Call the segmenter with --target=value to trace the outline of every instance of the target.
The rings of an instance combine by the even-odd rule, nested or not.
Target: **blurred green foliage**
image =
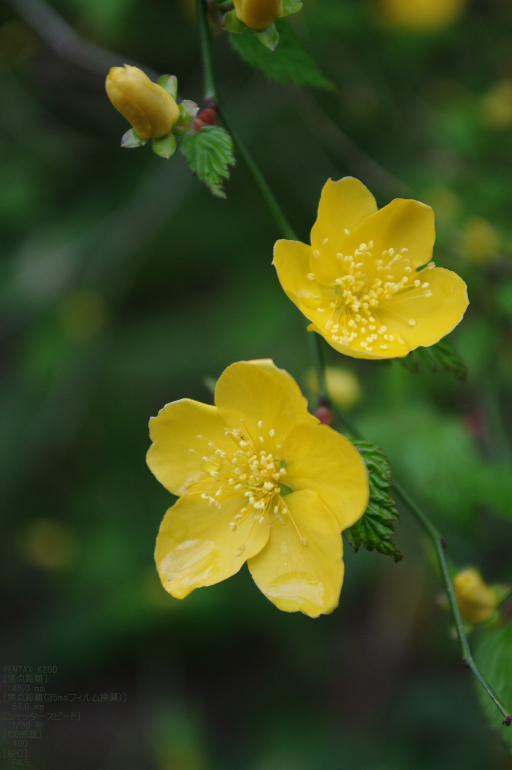
[[[165,403],[184,396],[206,401],[212,397],[202,383],[236,360],[270,356],[302,382],[310,364],[300,316],[282,292],[270,263],[277,232],[240,160],[226,186],[227,200],[213,199],[177,154],[165,163],[147,148],[134,152],[118,147],[127,125],[106,100],[103,79],[110,63],[139,62],[156,72],[178,74],[181,97],[202,100],[202,76],[192,2],[52,0],[52,9],[96,49],[82,49],[80,39],[55,37],[44,4],[14,0],[0,7],[0,154],[3,183],[0,187],[2,376],[0,389],[3,609],[2,662],[58,665],[54,690],[127,692],[126,704],[85,704],[80,724],[50,727],[29,749],[34,768],[170,770],[434,770],[511,767],[505,747],[491,736],[449,630],[450,621],[434,603],[440,587],[424,556],[422,534],[404,511],[398,530],[399,565],[377,554],[346,552],[346,580],[338,611],[316,621],[280,613],[255,589],[246,570],[226,583],[175,601],[161,589],[151,557],[159,524],[172,499],[146,469],[147,422]],[[429,510],[447,537],[454,562],[479,565],[487,582],[512,583],[512,492],[510,476],[512,421],[512,9],[506,0],[475,0],[452,26],[436,31],[398,29],[383,23],[371,0],[306,0],[305,8],[288,22],[338,92],[305,91],[271,82],[244,64],[222,33],[213,41],[219,81],[232,121],[246,139],[300,237],[306,239],[325,179],[351,174],[363,179],[383,205],[395,196],[415,197],[433,205],[439,226],[435,262],[459,272],[469,285],[470,309],[451,337],[470,368],[468,385],[445,373],[410,373],[399,365],[330,358],[357,373],[364,393],[352,419],[388,453],[394,472]]]

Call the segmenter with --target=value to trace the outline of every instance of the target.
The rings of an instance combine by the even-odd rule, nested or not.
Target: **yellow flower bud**
[[[508,79],[499,82],[486,94],[481,103],[481,108],[484,121],[489,128],[497,130],[504,130],[508,128],[512,125],[512,80]]]
[[[274,23],[277,17],[281,16],[283,12],[283,4],[282,0],[234,0],[235,10],[238,17],[243,22],[249,27],[257,30],[264,29]]]
[[[474,217],[465,225],[462,243],[462,248],[469,260],[476,263],[485,263],[490,261],[497,253],[500,247],[500,236],[492,224],[485,219],[480,217]]]
[[[352,408],[361,398],[361,386],[358,378],[351,370],[338,367],[328,367],[325,368],[325,374],[328,394],[334,403],[338,405],[341,409],[347,410]],[[312,392],[317,393],[319,388],[317,375],[315,369],[309,369],[306,375],[306,382],[307,386]]]
[[[145,140],[162,137],[169,133],[179,120],[180,116],[180,110],[175,100],[168,91],[150,79],[143,71],[136,67],[127,65],[123,67],[115,67],[110,70],[106,80],[106,89],[108,97],[114,106],[130,123],[139,136]]]
[[[458,573],[453,581],[457,601],[463,619],[474,624],[484,623],[490,619],[494,613],[498,603],[497,598],[494,592],[483,580],[479,572],[474,569],[467,569]]]

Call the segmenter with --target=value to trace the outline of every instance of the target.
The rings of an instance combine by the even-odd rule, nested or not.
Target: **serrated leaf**
[[[224,26],[223,24],[225,30],[235,34],[241,34],[245,32],[248,28],[246,24],[238,18],[235,10],[227,12],[224,18]]]
[[[467,382],[468,378],[468,371],[466,365],[463,360],[446,337],[441,340],[430,347],[420,347],[413,351],[403,358],[396,359],[411,372],[416,373],[419,371],[422,365],[426,366],[430,371],[437,372],[441,369],[453,373],[461,382]]]
[[[178,94],[178,81],[176,76],[166,74],[161,76],[157,80],[157,84],[164,88],[165,90],[169,92],[174,99],[176,99]]]
[[[144,140],[136,133],[134,129],[129,129],[123,136],[121,142],[121,147],[126,148],[134,148],[142,146],[146,144],[146,140]]]
[[[395,534],[394,522],[399,520],[399,515],[394,501],[390,493],[392,485],[391,469],[387,457],[377,445],[350,437],[352,442],[361,454],[367,466],[369,478],[370,495],[367,509],[362,518],[342,534],[357,552],[362,544],[369,551],[376,550],[382,554],[392,556],[396,563],[403,558],[401,553],[396,547],[393,539]]]
[[[229,178],[229,165],[235,165],[232,138],[226,130],[218,126],[205,126],[196,133],[183,135],[181,151],[193,172],[197,174],[200,180],[205,183],[210,190],[215,196],[224,198],[225,194],[222,188],[223,181]]]
[[[177,145],[176,138],[171,130],[168,134],[161,138],[153,139],[153,151],[158,155],[168,160],[174,154]]]
[[[325,77],[314,60],[297,39],[287,22],[277,19],[275,23],[280,39],[276,50],[272,52],[262,46],[254,35],[234,35],[230,37],[231,44],[247,63],[254,67],[259,69],[268,77],[281,83],[294,82],[301,86],[312,86],[332,90],[337,90],[335,86]]]
[[[475,659],[481,672],[502,702],[512,715],[512,623],[508,624],[498,630],[482,630],[475,652]],[[500,733],[512,753],[512,726],[503,727],[503,717],[484,689],[476,682],[481,706],[493,729],[500,729]]]
[[[257,39],[268,49],[272,52],[274,52],[279,42],[279,34],[275,25],[276,24],[272,24],[266,28],[262,30],[252,30]]]

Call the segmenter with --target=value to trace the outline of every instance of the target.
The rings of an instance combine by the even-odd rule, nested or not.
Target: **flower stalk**
[[[456,598],[445,555],[446,541],[422,509],[411,497],[399,482],[395,480],[394,489],[395,495],[417,520],[434,544],[442,578],[448,598],[462,653],[462,664],[471,670],[504,717],[503,725],[512,725],[512,716],[480,672],[473,658]],[[216,84],[211,46],[206,13],[206,0],[196,0],[203,65],[205,88],[205,98],[215,102],[225,124],[246,164],[249,171],[283,237],[292,240],[298,239],[267,183],[239,135],[233,130],[221,106]],[[327,402],[330,408],[351,435],[362,438],[360,432],[350,425],[343,414],[329,398],[327,391],[321,337],[316,333],[311,333],[314,363],[317,371],[320,393],[323,403]]]

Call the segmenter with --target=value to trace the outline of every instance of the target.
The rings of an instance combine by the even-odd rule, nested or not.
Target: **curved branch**
[[[399,483],[395,482],[394,488],[395,494],[415,517],[433,541],[441,570],[442,577],[449,600],[450,606],[462,651],[464,665],[470,669],[504,716],[504,724],[510,725],[512,720],[509,712],[482,675],[473,659],[456,599],[453,584],[449,573],[444,550],[446,546],[445,540],[438,531],[424,512]],[[224,112],[220,110],[223,119],[248,168],[250,173],[284,238],[298,240],[273,194],[252,157],[240,138],[231,128]],[[196,0],[197,4],[205,83],[205,98],[214,101],[219,105],[219,95],[217,90],[207,21],[205,0]],[[348,424],[344,416],[329,400],[326,390],[325,375],[320,336],[314,332],[315,362],[321,394],[328,401],[331,408],[354,436],[361,434]]]

